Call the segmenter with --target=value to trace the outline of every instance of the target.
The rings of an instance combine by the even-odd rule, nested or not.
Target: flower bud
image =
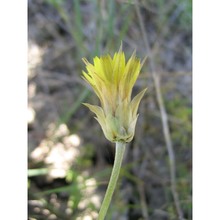
[[[146,88],[131,100],[131,95],[133,87],[139,75],[142,65],[134,53],[126,63],[124,52],[120,48],[119,52],[115,53],[113,57],[109,55],[93,58],[94,64],[89,63],[85,58],[83,60],[86,65],[87,73],[83,71],[83,78],[89,83],[100,100],[101,106],[92,105],[87,103],[83,104],[96,114],[96,118],[101,126],[105,136],[110,142],[129,142],[134,138],[135,128],[138,116],[137,112],[139,104],[146,90]]]

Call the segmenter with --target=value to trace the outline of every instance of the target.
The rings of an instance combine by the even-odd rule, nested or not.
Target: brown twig
[[[145,192],[144,188],[143,183],[139,183],[138,185],[138,189],[140,197],[141,208],[143,217],[144,217],[144,220],[149,220],[148,209],[148,207],[146,201]]]
[[[147,35],[144,25],[143,19],[140,12],[140,9],[137,3],[137,0],[135,0],[135,7],[140,25],[141,32],[143,36],[144,44],[147,51],[149,64],[151,69],[152,77],[153,79],[156,92],[156,96],[160,111],[162,124],[163,132],[168,153],[169,157],[170,177],[171,185],[171,189],[174,200],[175,205],[178,215],[179,220],[183,220],[183,214],[181,209],[177,191],[176,186],[176,173],[175,156],[172,143],[171,138],[169,127],[168,118],[164,104],[164,103],[161,90],[159,77],[156,73],[156,70],[154,61]]]

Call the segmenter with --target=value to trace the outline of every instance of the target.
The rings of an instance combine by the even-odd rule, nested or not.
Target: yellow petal
[[[102,56],[100,60],[101,60],[101,62],[102,68],[104,72],[105,78],[107,81],[112,83],[113,74],[112,63],[112,58],[108,55],[104,56]]]
[[[82,78],[86,81],[92,86],[94,85],[94,81],[92,77],[88,74],[83,71],[82,70],[83,75]]]
[[[117,54],[116,52],[113,58],[113,73],[114,77],[113,75],[114,83],[116,83],[118,85],[120,81],[123,76],[125,68],[125,56],[123,52],[119,51]]]
[[[124,73],[121,84],[120,89],[120,95],[123,99],[128,98],[126,99],[130,100],[132,89],[136,81],[140,71],[140,60],[135,57],[135,51],[128,61],[125,68]]]
[[[97,74],[103,79],[105,79],[105,76],[103,68],[101,61],[101,59],[100,58],[96,56],[93,60],[94,64],[94,66],[96,74]]]

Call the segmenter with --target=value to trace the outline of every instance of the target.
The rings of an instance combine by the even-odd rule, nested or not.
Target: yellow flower
[[[84,103],[90,110],[96,114],[96,118],[101,126],[106,138],[112,142],[129,142],[133,139],[136,123],[138,116],[137,112],[139,104],[146,90],[146,88],[131,100],[131,95],[133,87],[139,75],[142,65],[139,59],[135,55],[135,51],[127,62],[121,48],[120,48],[119,52],[112,57],[108,55],[93,58],[94,64],[89,63],[84,57],[83,60],[86,65],[87,73],[83,71],[83,77],[93,88],[101,103],[101,107],[94,105]]]

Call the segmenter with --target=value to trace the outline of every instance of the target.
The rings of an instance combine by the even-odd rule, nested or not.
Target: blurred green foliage
[[[142,57],[146,56],[145,52],[143,39],[139,31],[140,25],[137,18],[134,1],[130,0],[126,1],[72,0],[74,1],[58,0],[43,0],[44,4],[42,7],[48,7],[55,14],[57,25],[63,28],[70,35],[69,41],[74,42],[74,50],[71,50],[72,59],[76,66],[76,71],[80,77],[82,66],[81,57],[91,58],[107,51],[111,53],[117,51],[122,41],[126,45],[131,45],[134,47],[139,44],[138,52]],[[29,193],[29,198],[33,200],[38,200],[42,202],[44,208],[46,208],[56,215],[58,219],[83,219],[83,215],[88,212],[98,211],[94,203],[89,202],[87,209],[83,209],[79,208],[80,202],[87,199],[85,192],[91,186],[87,186],[87,181],[94,177],[97,181],[95,187],[105,188],[111,171],[111,166],[102,165],[101,169],[98,173],[87,172],[94,164],[94,158],[98,156],[94,144],[82,144],[79,155],[72,166],[68,171],[62,186],[50,186],[37,190],[35,178],[40,177],[44,178],[49,171],[47,167],[42,163],[40,167],[36,166],[28,171],[29,175],[28,183]],[[191,33],[192,27],[192,0],[167,1],[159,0],[142,1],[137,1],[141,9],[147,30],[150,36],[149,38],[151,46],[155,48],[155,61],[159,69],[163,69],[165,64],[161,62],[162,58],[160,56],[162,49],[167,48],[173,36],[177,33],[183,33],[184,36]],[[177,161],[177,186],[180,197],[181,206],[188,220],[192,219],[191,182],[191,168],[190,166],[192,141],[191,136],[192,128],[191,124],[192,116],[192,108],[187,96],[186,98],[177,93],[173,99],[165,100],[165,105],[168,115],[178,120],[170,120],[171,135],[175,150]],[[142,184],[146,184],[146,191],[151,183],[145,183],[138,175],[131,171],[133,167],[137,167],[141,161],[145,159],[143,152],[139,161],[133,161],[129,162],[122,168],[119,183],[123,180],[132,186],[136,190],[132,190],[134,201],[127,202],[122,199],[123,195],[118,190],[124,186],[119,184],[111,205],[107,219],[113,219],[117,213],[122,215],[132,209],[130,216],[133,216],[132,220],[138,219],[142,219],[141,214],[140,196],[136,189],[138,185]],[[90,92],[88,88],[83,87],[78,94],[72,106],[63,106],[63,112],[56,124],[65,124],[70,125],[70,130],[76,132],[79,130],[81,125],[71,124],[71,118],[75,116],[78,112],[82,102],[89,98],[94,98],[89,96]],[[147,137],[157,140],[153,144],[161,145],[162,135],[159,119],[154,116],[148,116],[144,132],[149,132],[143,135],[143,139]],[[174,206],[169,184],[160,184],[165,196],[165,202],[164,207],[158,207],[168,215],[167,219],[176,219],[176,211]],[[49,201],[52,195],[56,195],[60,203],[65,204],[71,211],[69,215],[64,212],[60,207],[56,207]],[[155,213],[155,204],[150,203],[149,208],[150,220],[159,219]],[[155,163],[160,163],[161,157],[168,159],[163,150],[158,151]],[[154,93],[151,79],[149,78],[149,82],[150,92],[149,96],[153,97]],[[146,168],[152,168],[153,176],[162,174],[154,167],[150,166]],[[143,143],[147,153],[149,153],[148,144]],[[150,71],[147,64],[142,71]],[[88,20],[92,20],[91,27],[87,26]],[[39,220],[41,215],[37,216],[32,215],[33,218]],[[97,194],[103,196],[101,192],[106,190],[100,190]],[[140,82],[145,85],[145,78]],[[130,48],[126,47],[126,50],[132,50],[135,48]],[[90,130],[90,135],[93,136],[93,131]],[[91,10],[84,6],[89,5]],[[158,50],[155,43],[158,43]],[[165,95],[168,91],[164,90]],[[90,120],[89,116],[86,117]]]

